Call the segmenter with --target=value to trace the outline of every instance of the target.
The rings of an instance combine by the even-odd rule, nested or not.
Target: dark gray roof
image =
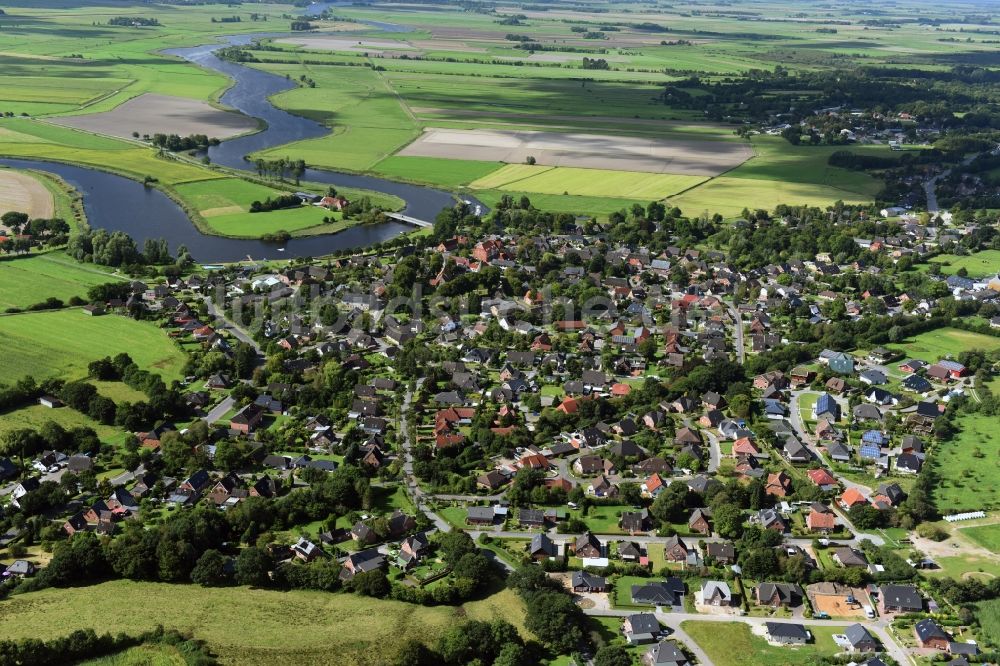
[[[865,643],[877,642],[873,635],[862,625],[859,622],[848,627],[844,632],[844,634],[852,646],[856,646]]]
[[[880,587],[880,592],[883,604],[890,607],[896,607],[908,610],[919,611],[923,609],[923,600],[917,589],[911,585],[884,585]]]
[[[628,616],[628,621],[634,634],[653,634],[659,632],[661,628],[660,623],[652,613],[640,613]]]
[[[766,627],[768,635],[775,637],[781,637],[807,641],[809,637],[808,632],[802,624],[786,623],[767,622]]]

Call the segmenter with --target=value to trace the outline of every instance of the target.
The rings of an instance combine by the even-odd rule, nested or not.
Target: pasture
[[[55,207],[54,196],[39,179],[29,174],[8,169],[0,169],[0,215],[10,211],[26,212],[30,218],[53,218]]]
[[[947,275],[956,274],[960,269],[965,269],[969,277],[983,277],[994,276],[1000,273],[1000,250],[989,249],[966,255],[939,255],[932,258],[930,262],[940,264],[943,273]]]
[[[306,591],[285,592],[238,587],[220,590],[191,585],[144,583],[120,580],[87,587],[47,590],[15,597],[0,606],[0,639],[60,637],[76,629],[103,626],[104,619],[124,608],[142,608],[143,612],[126,613],[116,620],[115,631],[135,633],[152,629],[158,624],[185,632],[206,642],[223,664],[269,663],[278,665],[307,663],[373,666],[391,661],[405,642],[412,639],[433,643],[446,629],[465,619],[506,619],[522,629],[523,603],[510,589],[458,607],[426,607],[347,594]],[[295,622],[289,622],[289,608],[297,609]],[[233,618],[239,618],[240,631],[233,631]]]
[[[960,432],[950,441],[939,443],[932,459],[933,468],[939,480],[933,492],[933,498],[936,508],[943,514],[953,513],[969,510],[1000,510],[1000,487],[997,470],[1000,463],[1000,438],[994,418],[978,414],[962,415],[957,422]],[[990,539],[994,537],[993,530],[980,533],[981,538]],[[974,536],[964,529],[963,532],[975,540]]]
[[[942,328],[922,333],[901,343],[887,345],[907,356],[933,363],[946,357],[956,357],[961,352],[975,349],[987,351],[1000,349],[1000,338],[985,335],[953,328]]]
[[[713,176],[733,168],[752,156],[749,146],[743,143],[688,140],[671,140],[598,134],[503,130],[468,130],[429,128],[415,141],[398,153],[403,156],[429,157],[503,162],[511,164],[522,164],[531,157],[538,165],[576,167],[696,176]]]
[[[832,638],[833,634],[840,632],[841,628],[818,625],[807,625],[807,629],[814,635],[814,642],[803,646],[771,646],[763,637],[753,634],[749,625],[735,622],[684,621],[681,627],[706,653],[716,666],[755,666],[759,664],[772,664],[784,666],[805,666],[817,663],[821,657],[834,655],[840,651]]]
[[[484,177],[472,182],[469,187],[520,191],[553,195],[564,194],[604,197],[617,197],[642,200],[656,200],[698,185],[708,179],[698,176],[648,173],[571,167],[551,167],[510,164]]]
[[[0,439],[9,431],[26,428],[38,431],[47,422],[55,422],[67,430],[79,427],[87,427],[93,429],[101,440],[119,442],[123,441],[125,433],[122,429],[101,424],[82,413],[67,407],[52,409],[39,405],[32,405],[0,414]]]
[[[331,233],[351,226],[351,222],[343,220],[343,214],[316,206],[308,205],[266,212],[249,213],[249,207],[253,201],[260,201],[290,193],[298,188],[291,184],[276,184],[274,188],[236,178],[223,178],[178,185],[174,189],[178,196],[187,202],[201,217],[207,227],[217,234],[238,237],[259,237],[264,234],[283,230],[291,233],[321,230],[325,233]],[[373,192],[347,188],[337,191],[351,201],[367,195],[373,203],[389,210],[394,210],[402,207],[402,201],[395,197]],[[324,218],[332,219],[331,224],[324,223]]]
[[[62,252],[50,252],[44,254],[20,257],[0,261],[0,312],[9,308],[24,308],[54,297],[66,302],[74,296],[85,297],[88,287],[124,279],[112,275],[91,264],[80,264]]]
[[[995,553],[1000,553],[1000,525],[995,524],[964,528],[959,532],[979,545]]]
[[[112,110],[94,114],[66,116],[51,120],[56,124],[92,132],[123,138],[132,138],[134,132],[139,135],[176,134],[183,137],[193,134],[203,134],[211,138],[226,139],[258,129],[258,121],[240,113],[218,109],[205,102],[178,97],[150,93],[146,93],[127,101]]]
[[[181,378],[186,357],[166,333],[152,324],[114,315],[90,317],[77,308],[56,311],[0,316],[0,337],[5,361],[0,369],[0,383],[10,383],[30,374],[39,380],[56,376],[68,380],[86,377],[88,363],[105,356],[128,352],[139,366],[160,374],[166,382]]]
[[[174,647],[166,645],[140,645],[106,657],[79,662],[79,666],[184,666],[188,663],[184,656]]]
[[[467,160],[452,160],[446,159],[393,156],[379,162],[374,168],[375,172],[386,177],[409,181],[423,182],[445,187],[459,187],[493,172],[502,166],[497,162],[482,162]]]

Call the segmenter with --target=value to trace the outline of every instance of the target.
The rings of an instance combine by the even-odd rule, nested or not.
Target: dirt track
[[[745,143],[692,140],[662,140],[594,134],[529,131],[431,129],[397,154],[409,156],[524,163],[529,156],[534,158],[537,164],[551,166],[565,166],[687,175],[715,176],[741,164],[752,156],[751,148]]]
[[[132,138],[132,133],[147,134],[163,133],[184,136],[192,134],[204,134],[210,137],[224,139],[255,130],[258,126],[255,120],[239,113],[220,110],[204,102],[185,98],[146,93],[134,98],[107,112],[86,115],[70,116],[49,119],[52,123],[121,138]]]
[[[30,175],[6,169],[0,169],[0,215],[10,211],[26,212],[31,218],[51,218],[54,213],[54,198],[47,188],[38,180]]]

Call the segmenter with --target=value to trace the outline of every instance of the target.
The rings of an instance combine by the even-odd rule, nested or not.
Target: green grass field
[[[444,187],[458,187],[491,173],[501,166],[499,163],[493,162],[400,156],[393,156],[379,162],[373,170],[377,173],[390,178],[428,183]]]
[[[404,642],[411,639],[433,642],[444,630],[465,619],[506,619],[523,630],[523,604],[514,592],[507,590],[458,607],[425,607],[346,594],[304,591],[283,592],[243,588],[213,589],[196,586],[116,581],[88,587],[54,589],[13,597],[0,606],[0,618],[4,619],[0,638],[42,638],[66,635],[76,629],[106,626],[106,619],[125,607],[143,610],[118,615],[111,631],[133,633],[150,630],[158,624],[192,634],[203,641],[227,664],[269,663],[274,664],[355,664],[359,666],[376,666],[393,660]],[[293,608],[296,619],[289,620]]]
[[[1000,437],[995,420],[988,416],[974,414],[962,416],[957,422],[960,432],[951,441],[940,443],[932,459],[939,481],[934,491],[934,501],[939,511],[946,514],[967,510],[988,510],[1000,508],[1000,486],[997,469],[1000,462],[999,451]]]
[[[976,543],[996,553],[1000,553],[1000,525],[985,525],[983,526],[970,527],[959,530],[961,534],[967,537]]]
[[[943,273],[949,275],[957,273],[963,267],[971,277],[983,277],[995,275],[1000,271],[1000,250],[983,250],[974,254],[961,256],[955,255],[941,255],[934,257],[930,261],[941,265]]]
[[[74,410],[66,407],[55,409],[50,409],[37,404],[0,414],[0,437],[12,430],[27,428],[38,430],[47,422],[51,421],[57,423],[67,430],[77,427],[88,427],[94,430],[100,439],[107,441],[118,441],[124,437],[124,430],[111,426],[105,426]]]
[[[912,357],[933,363],[947,356],[955,357],[961,352],[976,349],[988,351],[1000,349],[1000,338],[980,334],[953,328],[943,328],[923,333],[898,344],[887,345],[908,357]]]
[[[86,376],[88,362],[125,351],[142,367],[158,373],[168,382],[180,378],[186,356],[166,334],[151,323],[140,322],[116,315],[89,317],[77,308],[58,311],[12,315],[0,317],[0,338],[5,360],[0,370],[0,382],[9,383],[28,375],[36,378],[59,377],[66,379],[82,378]]]
[[[979,637],[986,647],[993,649],[1000,647],[1000,599],[995,599],[975,604],[975,614],[980,626]]]
[[[66,302],[73,296],[85,297],[88,287],[122,279],[105,272],[96,266],[80,264],[62,252],[51,252],[44,254],[0,261],[0,311],[13,307],[22,308],[41,302],[50,297],[56,297]]]
[[[808,625],[807,629],[813,633],[814,642],[805,646],[791,647],[776,647],[769,645],[764,638],[752,634],[749,625],[735,622],[730,623],[691,621],[686,621],[680,626],[701,647],[717,666],[755,666],[759,664],[778,666],[805,666],[817,663],[820,657],[831,656],[840,651],[831,637],[843,629],[814,625]]]
[[[141,645],[107,657],[79,662],[79,666],[184,666],[188,663],[182,654],[174,647],[163,645]]]
[[[555,195],[562,194],[600,196],[649,200],[656,200],[695,186],[706,181],[706,177],[579,168],[511,164],[471,183],[471,188],[512,190]]]

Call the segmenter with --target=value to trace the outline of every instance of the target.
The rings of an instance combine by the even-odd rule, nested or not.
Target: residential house
[[[765,622],[765,634],[770,642],[786,645],[804,645],[808,643],[812,640],[812,635],[803,625],[795,623],[773,622]]]
[[[933,649],[944,651],[948,650],[952,638],[932,619],[928,618],[918,621],[913,628],[918,645],[922,648]]]
[[[606,578],[583,571],[574,571],[571,577],[571,585],[574,592],[579,593],[591,593],[608,592],[608,587]]]
[[[661,625],[654,615],[650,613],[639,613],[627,616],[622,625],[622,632],[627,642],[632,645],[646,643],[655,641],[661,632]]]
[[[578,537],[571,545],[572,552],[578,557],[583,558],[600,558],[603,554],[603,548],[599,540],[591,532],[586,532]]]
[[[707,605],[720,607],[733,605],[734,599],[730,588],[726,582],[710,580],[702,582],[701,596],[703,605]]]
[[[776,583],[766,582],[758,585],[754,590],[754,594],[757,605],[777,607],[795,607],[801,605],[803,598],[803,593],[801,588],[797,584],[789,583]]]

